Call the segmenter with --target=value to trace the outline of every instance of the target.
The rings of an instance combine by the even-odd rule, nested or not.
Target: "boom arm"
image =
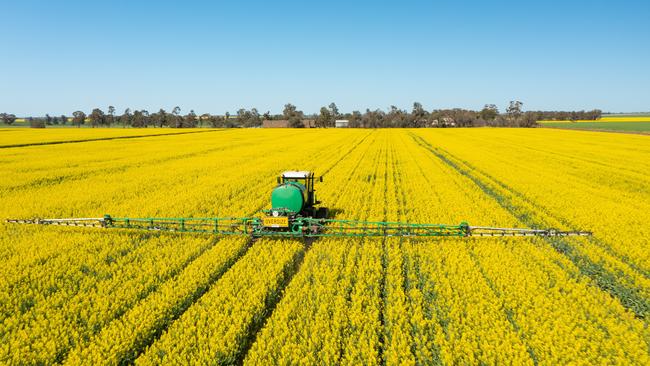
[[[9,223],[111,228],[133,229],[155,231],[206,233],[221,235],[250,235],[256,237],[268,236],[279,237],[443,237],[494,237],[537,236],[549,237],[562,236],[590,236],[592,232],[582,231],[560,231],[552,229],[530,229],[471,226],[464,222],[458,225],[430,224],[419,224],[399,222],[381,222],[306,218],[298,217],[290,221],[287,227],[275,227],[265,226],[262,218],[114,218],[109,215],[99,218],[39,219],[7,219]]]

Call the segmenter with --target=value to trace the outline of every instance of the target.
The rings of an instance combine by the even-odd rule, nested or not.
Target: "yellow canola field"
[[[43,142],[64,140],[68,143],[0,148],[0,217],[96,217],[108,213],[117,217],[250,216],[267,207],[276,176],[284,170],[312,170],[326,179],[316,186],[318,197],[337,219],[459,224],[592,230],[592,238],[460,238],[456,239],[376,238],[324,238],[312,241],[245,238],[96,229],[0,225],[0,364],[175,364],[190,363],[402,365],[431,364],[650,364],[650,281],[649,232],[643,231],[650,219],[650,144],[645,136],[591,133],[538,129],[316,130],[229,130],[173,135],[146,136],[151,130],[93,130],[95,141],[88,141],[88,129],[59,129],[67,134],[47,136],[47,131],[20,130],[22,141]],[[8,132],[0,131],[0,146],[13,144]]]
[[[127,128],[123,129],[117,128],[58,128],[38,129],[16,128],[0,128],[0,148],[7,147],[23,147],[32,145],[55,144],[67,142],[77,142],[107,140],[123,138],[132,138],[170,134],[171,135],[193,133],[211,132],[220,131],[217,129],[183,129],[161,128],[145,128],[141,129]]]

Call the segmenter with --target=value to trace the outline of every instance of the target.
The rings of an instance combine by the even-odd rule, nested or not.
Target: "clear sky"
[[[240,106],[279,113],[288,101],[309,114],[334,101],[342,112],[397,106],[408,110],[416,100],[428,109],[458,107],[479,109],[486,103],[495,103],[503,111],[509,100],[520,99],[525,109],[566,110],[599,108],[611,112],[650,111],[650,1],[391,1],[76,1],[0,1],[0,110],[21,116],[66,113],[113,105],[120,113],[127,107],[152,111],[180,106],[184,114],[193,108],[197,113],[234,113]]]

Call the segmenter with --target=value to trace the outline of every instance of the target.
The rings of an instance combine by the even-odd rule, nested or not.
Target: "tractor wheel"
[[[328,216],[329,212],[327,208],[323,207],[319,207],[316,213],[316,218],[324,219],[328,218]]]

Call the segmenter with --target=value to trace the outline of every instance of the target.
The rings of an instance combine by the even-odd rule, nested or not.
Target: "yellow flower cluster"
[[[650,143],[644,136],[623,136],[612,134],[594,134],[581,141],[576,133],[551,130],[498,131],[486,130],[482,145],[477,138],[448,135],[435,139],[438,149],[468,174],[478,179],[495,195],[506,201],[517,211],[515,215],[531,224],[567,229],[586,229],[594,232],[594,237],[587,240],[569,240],[575,257],[604,267],[601,272],[612,273],[623,287],[641,292],[647,303],[650,298],[650,233],[644,230],[650,220],[650,159]],[[507,147],[525,154],[525,159],[502,153]],[[551,148],[549,141],[555,142]],[[428,132],[424,137],[431,138]]]
[[[363,244],[362,253],[368,250],[370,261],[360,266],[356,240],[325,240],[315,245],[307,255],[303,269],[299,272],[246,358],[245,363],[355,363],[374,364],[382,360],[387,364],[443,363],[448,364],[536,364],[560,364],[572,362],[640,364],[648,363],[648,333],[646,323],[639,319],[616,298],[597,285],[568,258],[542,239],[409,240],[387,239],[378,253],[371,241]],[[350,166],[363,194],[357,195],[346,190],[326,198],[337,206],[346,201],[346,217],[364,218],[363,211],[371,218],[417,222],[458,222],[465,220],[484,225],[526,226],[517,209],[508,209],[492,191],[480,185],[489,183],[467,174],[445,156],[435,154],[419,141],[420,131],[391,131],[391,137],[379,136],[364,154],[369,164],[354,166],[355,155],[350,156]],[[355,299],[346,299],[358,273],[373,270],[377,265],[383,273],[379,328],[375,327],[377,317],[367,319],[368,336],[351,336],[357,329],[350,321],[360,316],[353,311]],[[374,352],[359,353],[367,339],[374,339]],[[364,177],[372,177],[380,189],[363,184]],[[352,260],[357,268],[354,274],[348,274],[346,263]],[[464,135],[451,130],[441,132],[462,140]],[[495,130],[495,134],[524,133],[517,130]],[[367,201],[384,203],[377,211]],[[345,357],[352,352],[363,356],[355,358]],[[425,141],[439,142],[424,134]],[[502,157],[506,146],[495,152]],[[493,131],[480,130],[486,137]],[[475,138],[481,142],[481,135],[476,133]],[[351,352],[349,344],[357,344]],[[370,296],[366,303],[376,301]]]
[[[273,240],[261,240],[254,245],[245,256],[234,265],[200,300],[195,303],[139,358],[134,362],[138,365],[157,364],[175,364],[196,363],[206,359],[217,364],[234,364],[243,347],[249,342],[250,331],[261,324],[268,306],[279,296],[283,284],[294,272],[296,263],[303,251],[301,243],[295,241]]]
[[[3,277],[2,288],[9,291],[11,309],[0,327],[0,332],[9,335],[0,347],[0,358],[18,363],[22,360],[45,363],[55,359],[79,342],[90,337],[93,333],[134,305],[142,298],[157,290],[160,284],[176,275],[182,268],[204,253],[211,242],[204,237],[184,238],[181,242],[177,236],[163,236],[145,241],[142,236],[111,233],[103,237],[96,235],[77,235],[77,246],[23,272],[20,277],[8,282]],[[89,242],[93,243],[84,247]]]
[[[325,182],[316,186],[317,196],[337,219],[486,225],[508,227],[547,227],[592,230],[594,237],[574,239],[513,238],[453,239],[378,238],[323,238],[308,243],[264,238],[252,243],[246,238],[74,228],[0,225],[0,364],[182,364],[189,363],[409,365],[424,364],[650,364],[650,269],[649,232],[643,231],[650,219],[650,144],[646,137],[539,129],[329,130],[228,130],[191,134],[119,139],[152,130],[81,130],[77,132],[20,131],[19,141],[30,143],[107,137],[111,140],[0,149],[0,218],[15,217],[161,216],[251,216],[267,205],[276,175],[284,170],[312,170],[325,176]],[[8,133],[0,135],[0,146],[11,144]]]
[[[11,146],[22,146],[37,145],[77,141],[95,141],[119,138],[128,138],[169,134],[190,133],[212,131],[211,130],[158,128],[138,129],[133,128],[123,129],[114,128],[110,129],[102,128],[82,128],[78,129],[68,128],[28,129],[20,128],[0,128],[0,147]]]
[[[152,341],[155,334],[165,328],[197,298],[207,290],[211,282],[223,274],[244,249],[246,241],[241,238],[234,239],[230,238],[221,240],[190,264],[176,277],[171,279],[160,286],[157,291],[131,308],[120,317],[110,323],[96,335],[88,346],[75,348],[67,357],[65,364],[117,364],[127,360],[132,360],[142,348]]]
[[[433,151],[425,144],[417,144],[443,169],[439,174],[458,176],[459,184],[454,187],[435,186],[440,195],[454,196],[454,190],[471,199],[454,203],[455,212],[471,207],[472,222],[519,226],[539,225],[594,230],[595,240],[565,240],[564,247],[543,239],[474,240],[462,248],[463,256],[471,260],[466,266],[484,278],[483,282],[497,298],[489,302],[498,305],[534,362],[555,364],[583,360],[593,363],[647,363],[649,334],[646,321],[638,320],[644,313],[630,304],[628,295],[635,301],[648,302],[648,295],[639,295],[637,291],[645,291],[647,278],[639,269],[645,255],[635,251],[635,246],[641,245],[633,232],[622,230],[594,215],[594,208],[601,204],[611,207],[617,196],[593,195],[589,200],[573,199],[582,194],[575,191],[595,183],[594,177],[601,176],[599,183],[606,190],[608,185],[602,169],[614,170],[615,163],[608,155],[625,155],[630,161],[630,170],[620,174],[636,174],[627,184],[629,192],[638,191],[636,207],[648,205],[640,185],[649,178],[632,172],[646,163],[639,153],[650,148],[643,140],[612,135],[595,136],[592,141],[581,141],[584,153],[576,154],[576,134],[542,130],[482,130],[480,134],[465,137],[445,130],[434,136],[430,131],[418,131],[410,137],[416,142],[421,135],[433,147]],[[626,268],[620,260],[604,266],[603,272],[591,271],[606,260],[602,254],[606,245],[611,247],[606,251],[613,257],[617,247],[628,252]],[[617,147],[612,151],[595,151],[590,146],[595,143]],[[616,230],[620,236],[615,240],[599,236],[606,230]],[[623,273],[609,268],[625,268],[636,282],[630,281]],[[439,252],[445,266],[450,248],[446,248]],[[620,205],[617,212],[622,216],[633,208]],[[606,285],[617,286],[623,290],[629,288],[631,292],[613,291]],[[553,165],[550,159],[574,160]],[[525,159],[517,159],[524,152],[531,154]],[[562,180],[569,181],[580,186],[561,184]],[[415,170],[402,165],[407,174]],[[422,174],[427,177],[430,170],[425,168]],[[647,216],[647,212],[633,211],[637,214]],[[426,194],[426,187],[421,187],[420,193]],[[557,142],[549,147],[548,140]],[[482,194],[473,197],[471,191]],[[578,203],[583,210],[574,208]],[[539,162],[533,157],[539,155]]]
[[[213,246],[211,238],[203,236],[138,233],[111,231],[101,233],[91,229],[9,226],[2,224],[0,228],[2,243],[0,254],[4,262],[0,291],[3,344],[0,348],[0,360],[31,363],[61,361],[76,363],[89,359],[121,362],[139,354],[163,330],[199,296],[239,255],[246,239],[221,240]],[[255,145],[267,150],[270,161],[276,161],[287,154],[274,144],[288,145],[295,137],[278,133],[272,140],[263,134],[252,136],[219,131],[213,133],[77,143],[5,149],[7,173],[0,183],[0,212],[3,217],[59,217],[100,216],[107,212],[117,216],[248,216],[267,206],[269,190],[278,171],[272,164],[245,164],[260,158],[259,152],[249,147]],[[353,137],[340,133],[333,139],[323,141],[291,160],[297,166],[312,164],[311,157],[315,157],[327,168],[341,159],[351,142],[359,143],[367,133]],[[337,155],[327,152],[326,146],[342,149]],[[35,160],[25,158],[31,154],[43,157]],[[235,175],[218,172],[240,172]]]
[[[382,264],[382,241],[378,239],[356,239],[326,238],[314,243],[307,255],[299,273],[295,276],[266,326],[259,334],[244,363],[253,365],[274,363],[283,364],[376,364],[380,363]],[[386,196],[384,183],[387,176],[387,157],[390,138],[387,134],[372,137],[363,148],[352,151],[345,160],[335,166],[326,176],[328,184],[322,186],[319,192],[329,207],[345,208],[345,218],[382,220],[386,214],[382,199]]]

